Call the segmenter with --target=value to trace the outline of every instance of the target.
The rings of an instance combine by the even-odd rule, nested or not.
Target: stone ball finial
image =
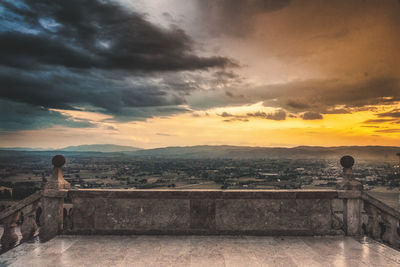
[[[66,162],[66,160],[64,156],[62,155],[58,155],[54,156],[52,160],[52,164],[56,167],[62,167]]]
[[[352,168],[355,162],[354,158],[352,156],[346,155],[347,156],[343,156],[340,160],[340,164],[341,164],[343,168]]]

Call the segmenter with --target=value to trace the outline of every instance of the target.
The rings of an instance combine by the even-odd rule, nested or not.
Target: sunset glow
[[[0,147],[28,147],[59,148],[71,145],[90,144],[116,144],[147,148],[174,146],[209,145],[269,146],[290,147],[303,145],[322,146],[363,145],[400,146],[400,33],[400,4],[398,0],[306,1],[295,0],[267,1],[179,1],[125,1],[92,1],[87,5],[81,5],[79,1],[70,1],[62,11],[51,5],[40,5],[39,1],[4,1],[0,5]]]

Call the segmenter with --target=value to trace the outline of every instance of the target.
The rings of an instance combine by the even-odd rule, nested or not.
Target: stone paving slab
[[[219,266],[308,266],[400,266],[400,252],[389,247],[367,238],[356,239],[349,237],[279,237],[257,236],[160,236],[141,235],[137,236],[59,236],[45,243],[34,242],[22,244],[0,256],[0,266],[19,266],[23,267],[32,266],[114,266],[199,266],[205,267]]]

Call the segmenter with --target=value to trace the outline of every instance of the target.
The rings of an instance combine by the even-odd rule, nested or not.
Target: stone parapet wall
[[[335,213],[335,206],[338,200],[339,192],[335,190],[193,190],[69,190],[68,197],[72,200],[71,225],[65,232],[84,234],[175,234],[251,234],[274,235],[328,235],[343,234],[342,225]]]

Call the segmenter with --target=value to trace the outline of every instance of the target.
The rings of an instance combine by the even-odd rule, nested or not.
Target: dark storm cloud
[[[46,123],[45,117],[49,117],[48,126],[58,124],[73,127],[77,124],[59,113],[47,110],[49,108],[70,110],[79,109],[100,112],[113,115],[115,120],[128,121],[188,111],[178,105],[186,104],[184,96],[194,90],[199,90],[198,86],[189,83],[179,75],[181,71],[205,70],[236,65],[225,57],[198,57],[193,50],[194,43],[185,32],[175,27],[161,28],[147,21],[144,15],[133,12],[114,2],[97,0],[79,0],[60,1],[38,0],[36,1],[1,1],[0,6],[0,98],[29,107],[30,112],[23,120],[32,118],[33,126],[26,124],[27,129],[44,127]],[[15,127],[5,122],[2,128],[23,129],[22,123]],[[8,120],[6,113],[1,113],[0,119]],[[17,112],[10,116],[18,121]]]
[[[306,112],[301,115],[301,116],[303,120],[318,120],[323,119],[323,117],[320,113],[314,112]]]
[[[74,120],[70,117],[62,114],[56,111],[49,110],[45,108],[27,104],[14,102],[0,99],[0,130],[28,130],[46,128],[58,125],[75,128],[80,128],[95,127],[96,125],[86,120]]]
[[[208,25],[207,29],[210,33],[215,35],[228,34],[239,36],[245,35],[252,31],[254,17],[258,14],[275,11],[286,7],[292,0],[216,0],[198,0],[197,3],[199,8],[200,18]]]
[[[64,69],[44,71],[34,71],[18,73],[18,69],[5,69],[0,68],[0,81],[2,81],[0,96],[15,101],[52,108],[73,110],[77,106],[92,108],[93,110],[117,116],[122,114],[126,116],[130,113],[124,109],[130,108],[168,106],[173,105],[179,105],[184,103],[184,99],[176,93],[163,91],[158,85],[149,83],[145,79],[141,80],[137,77],[134,85],[127,81],[123,81],[124,77],[116,76],[116,78],[120,77],[121,79],[106,78],[107,73],[89,71],[81,73],[73,73]]]
[[[292,108],[295,109],[303,110],[311,107],[310,106],[310,105],[306,103],[300,101],[294,100],[288,100],[286,104],[287,106]]]
[[[24,19],[37,33],[18,32],[2,31],[0,35],[0,59],[3,64],[27,68],[40,64],[53,65],[61,65],[66,67],[83,68],[118,69],[149,71],[164,71],[204,69],[217,66],[222,67],[232,63],[227,59],[220,57],[198,57],[192,53],[192,40],[181,30],[176,28],[162,29],[150,23],[140,14],[134,13],[115,3],[97,0],[77,0],[61,1],[39,0],[24,2],[24,7],[19,8],[12,4],[4,2],[2,6]]]

